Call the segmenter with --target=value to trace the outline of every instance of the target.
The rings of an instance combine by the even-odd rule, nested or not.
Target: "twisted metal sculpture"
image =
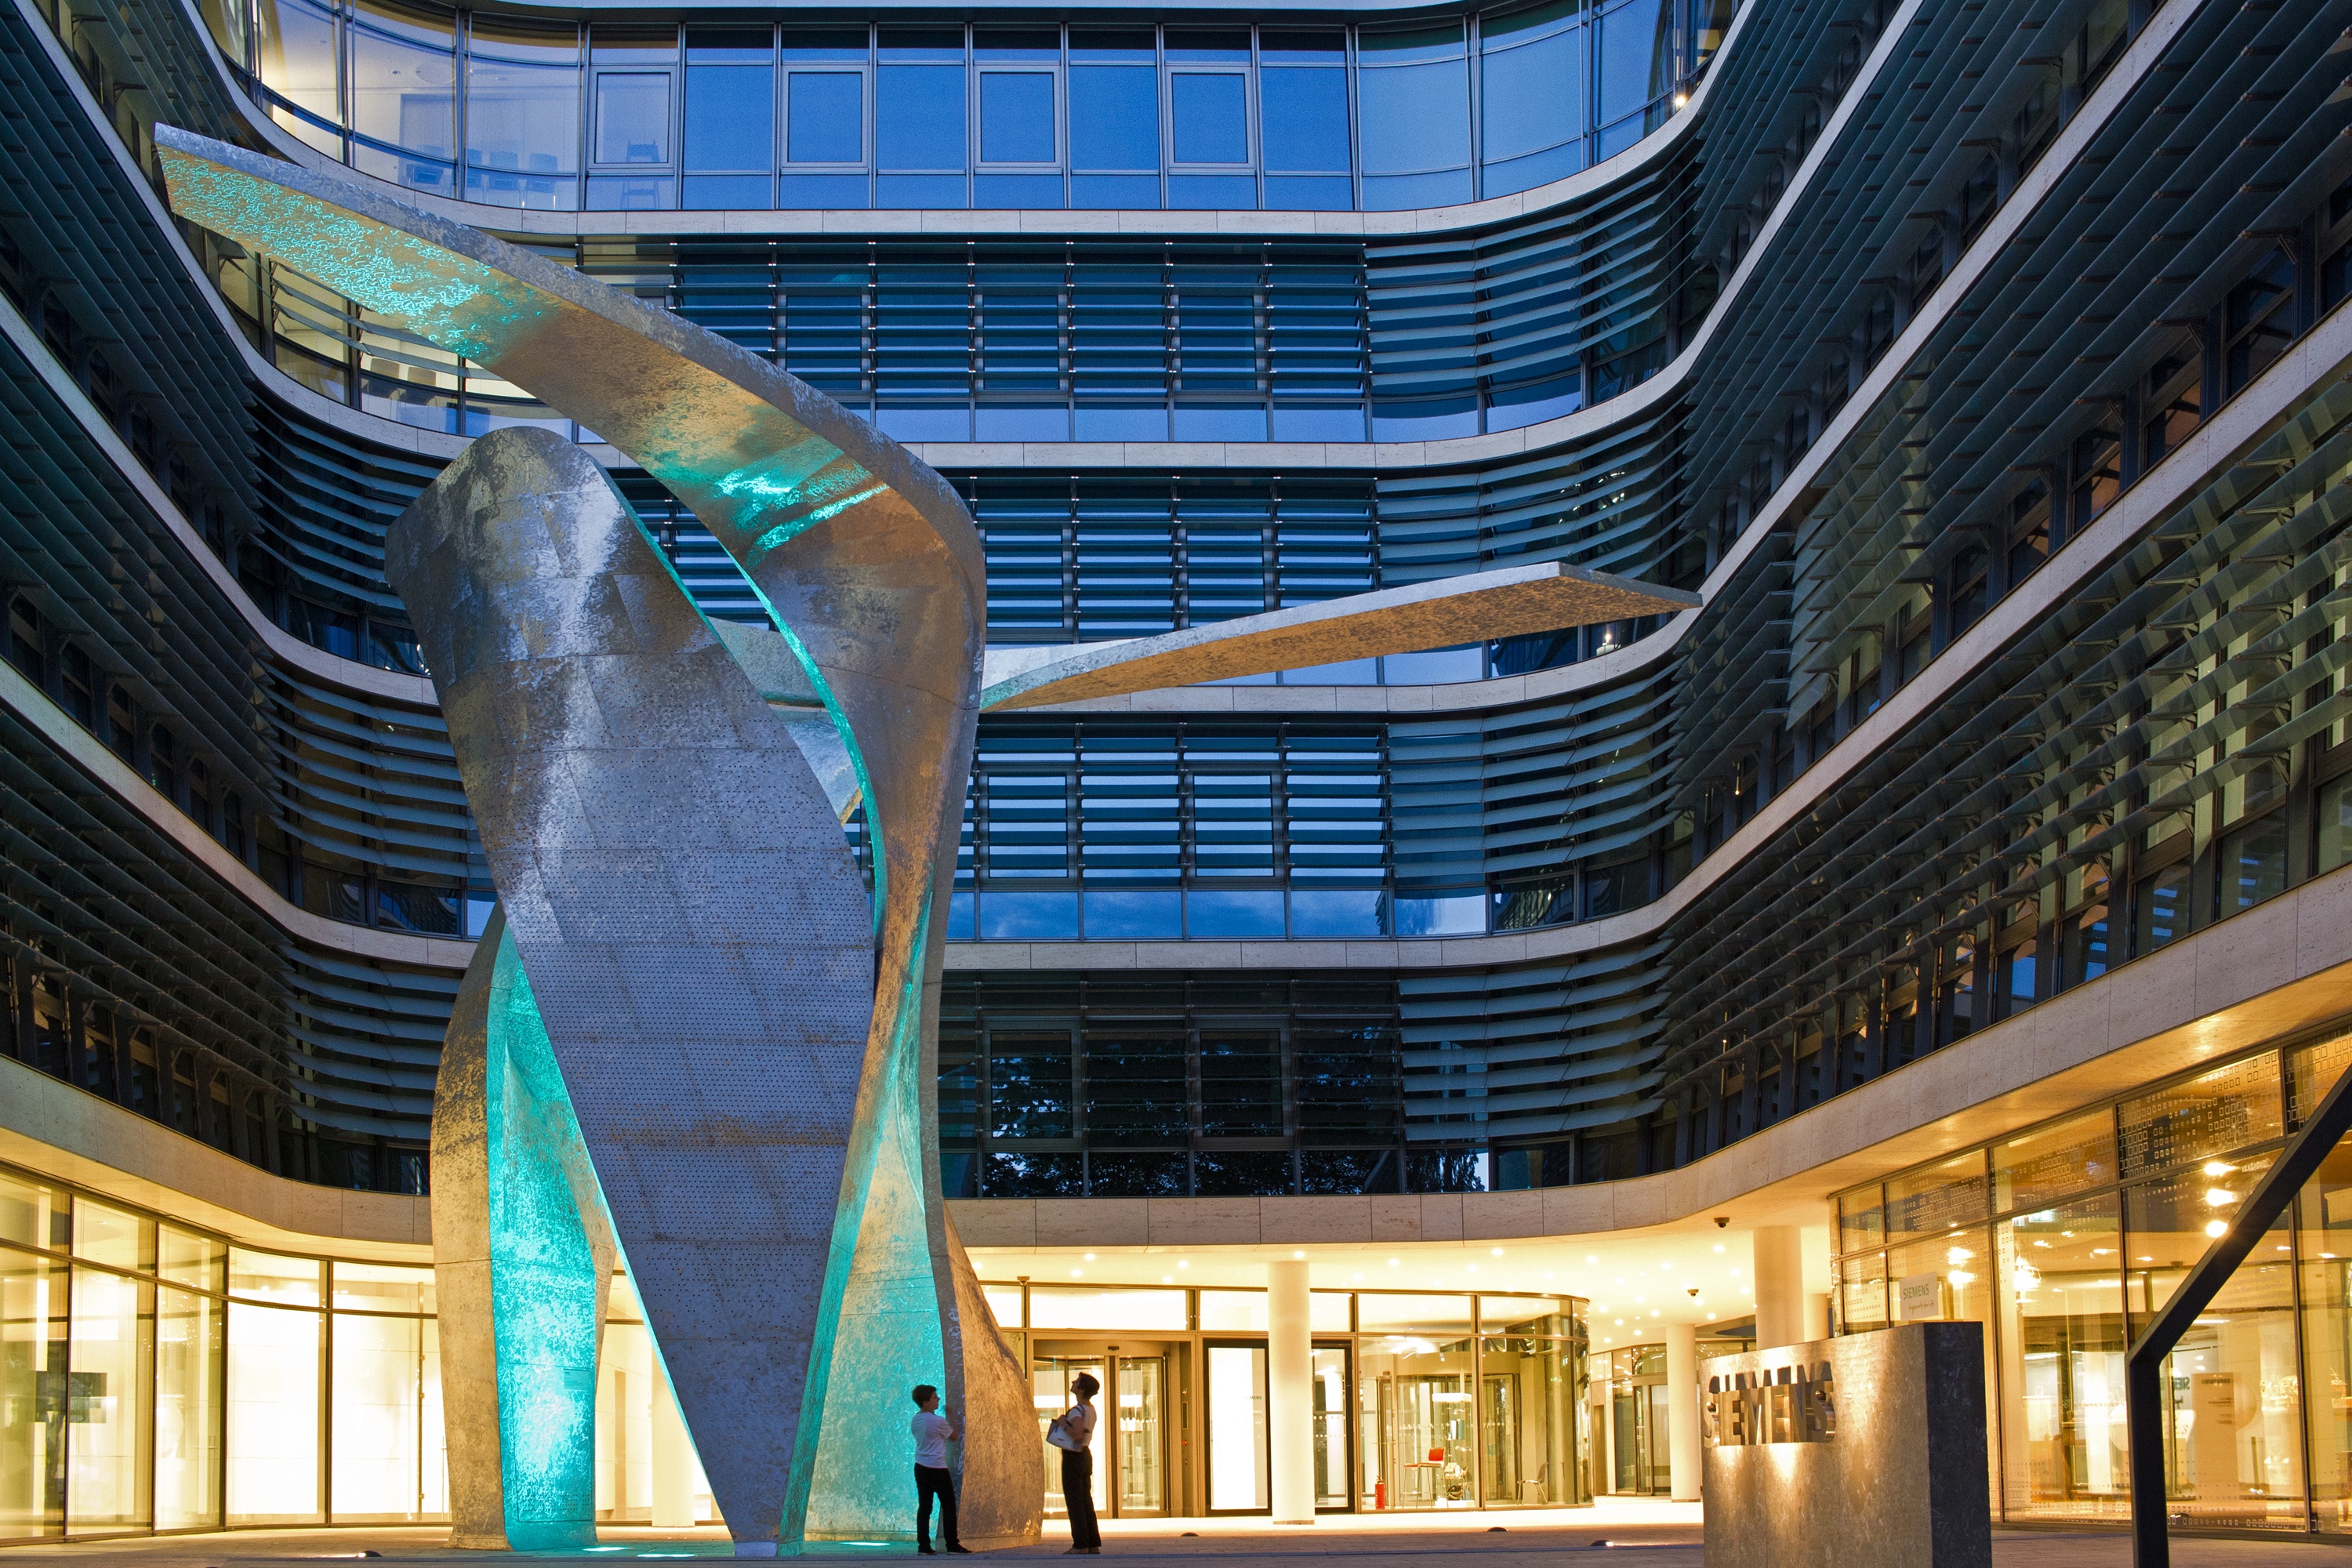
[[[832,401],[740,347],[517,247],[329,176],[159,125],[156,142],[174,212],[352,298],[389,323],[467,357],[599,434],[686,502],[757,589],[793,668],[757,632],[707,624],[619,493],[586,452],[543,430],[501,430],[475,442],[388,531],[385,569],[418,630],[500,899],[452,1021],[436,1115],[434,1209],[456,1543],[541,1549],[592,1542],[595,1355],[615,1237],[739,1555],[771,1555],[812,1539],[906,1534],[906,1386],[934,1380],[983,1442],[961,1457],[963,1538],[995,1544],[1035,1538],[1043,1499],[1026,1377],[992,1322],[940,1195],[935,1133],[936,1020],[944,918],[982,692],[984,574],[975,526],[940,477]],[[1110,647],[1088,647],[998,682],[989,704],[1019,708],[1688,608],[1694,596],[1546,563],[1296,608]],[[830,721],[822,747],[764,700],[782,685]],[[866,889],[841,826],[862,815]]]

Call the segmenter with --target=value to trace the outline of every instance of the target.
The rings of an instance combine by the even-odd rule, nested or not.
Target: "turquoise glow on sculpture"
[[[268,250],[295,269],[457,353],[481,360],[497,353],[519,331],[550,314],[555,302],[530,286],[434,244],[292,190],[164,148],[160,146],[177,211],[209,228]]]
[[[811,1539],[856,1537],[903,1528],[906,1475],[914,1453],[906,1421],[907,1388],[922,1380],[945,1384],[946,1347],[941,1331],[938,1282],[929,1258],[919,1090],[923,1032],[920,967],[914,966],[898,992],[890,1047],[877,1077],[870,1142],[853,1152],[858,1222],[853,1255],[836,1258],[845,1283],[819,1364],[825,1368],[822,1422],[805,1500],[805,1531]],[[928,890],[916,918],[912,952],[922,952],[933,913]],[[870,1374],[883,1366],[892,1370],[887,1378]]]
[[[596,1363],[604,1286],[581,1215],[579,1129],[514,940],[501,922],[488,1023],[488,1131],[490,1152],[489,1231],[506,1525],[509,1543],[519,1552],[593,1544]]]

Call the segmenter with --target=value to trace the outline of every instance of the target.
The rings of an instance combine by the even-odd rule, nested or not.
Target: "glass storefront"
[[[2124,1520],[2129,1516],[2124,1359],[2133,1338],[2162,1308],[2307,1111],[2352,1062],[2352,1033],[2255,1052],[1839,1197],[1839,1332],[1937,1318],[1984,1323],[1995,1504],[2009,1520]],[[2177,1523],[2247,1531],[2352,1531],[2352,1139],[2331,1152],[2288,1216],[2263,1239],[2168,1358],[2162,1381],[2169,1512]]]
[[[1320,1511],[1430,1510],[1586,1503],[1588,1333],[1582,1300],[1556,1297],[1317,1290],[1310,1295],[1310,1394],[1315,1500]],[[1265,1296],[1259,1290],[988,1286],[985,1294],[1000,1324],[1030,1365],[1049,1517],[1065,1515],[1056,1452],[1044,1443],[1045,1426],[1069,1403],[1068,1384],[1084,1371],[1102,1384],[1094,1501],[1102,1517],[1265,1513],[1270,1510]]]

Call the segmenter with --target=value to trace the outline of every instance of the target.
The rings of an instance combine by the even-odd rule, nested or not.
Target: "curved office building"
[[[425,1155],[441,1033],[494,894],[414,634],[383,573],[383,530],[478,434],[547,426],[602,459],[710,617],[759,620],[758,600],[691,513],[591,432],[277,262],[167,216],[152,128],[170,123],[350,178],[518,242],[761,353],[908,446],[956,486],[984,535],[991,654],[1147,635],[1500,566],[1560,561],[1696,592],[1702,607],[1661,617],[982,718],[951,919],[937,1089],[944,1180],[1001,1322],[1049,1394],[1090,1365],[1123,1402],[1100,1508],[1128,1517],[1265,1510],[1266,1261],[1312,1269],[1318,1507],[1361,1510],[1557,1505],[1669,1488],[1667,1351],[1946,1316],[1984,1323],[1996,1515],[2121,1521],[2126,1346],[2352,1053],[2352,0],[1587,0],[1272,12],[1165,8],[440,8],[420,0],[11,0],[0,62],[1,901],[9,1024],[0,1077],[1,1401],[1,1537],[446,1516]],[[2324,1172],[2175,1356],[2174,1514],[2231,1529],[2349,1531],[2352,1155]],[[680,1436],[653,1346],[623,1292],[599,1384],[599,1512],[676,1524]]]

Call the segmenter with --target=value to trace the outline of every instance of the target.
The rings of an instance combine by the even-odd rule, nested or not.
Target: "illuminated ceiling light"
[[[2202,1168],[2203,1173],[2210,1177],[2217,1177],[2231,1173],[2235,1168],[2231,1164],[2218,1160],[2208,1162]]]
[[[1721,1244],[1716,1244],[1713,1248],[1714,1253],[1720,1255],[1726,1251],[1725,1246]]]
[[[1304,1260],[1307,1256],[1303,1250],[1294,1250],[1292,1257],[1293,1260]]]
[[[1180,1258],[1177,1263],[1176,1267],[1180,1269],[1185,1269],[1190,1268],[1189,1260]]]
[[[1097,1260],[1097,1255],[1091,1251],[1084,1255],[1084,1261],[1090,1262]]]
[[[1069,1271],[1071,1278],[1076,1279],[1081,1278],[1084,1270],[1074,1268]]]
[[[1505,1255],[1505,1249],[1498,1246],[1491,1248],[1491,1255],[1495,1257],[1501,1257]]]
[[[1390,1258],[1387,1261],[1387,1267],[1395,1268],[1400,1266],[1401,1260],[1396,1258]]]
[[[1587,1255],[1586,1261],[1588,1265],[1597,1265],[1599,1261],[1597,1255]]]
[[[1172,1284],[1174,1279],[1173,1275],[1162,1276],[1162,1284]]]
[[[2224,1206],[2238,1201],[2238,1195],[2227,1189],[2216,1187],[2207,1190],[2203,1196],[2207,1205],[2216,1207]]]
[[[2219,1219],[2209,1222],[2205,1228],[2205,1233],[2210,1237],[2218,1238],[2226,1235],[2229,1229],[2228,1222]]]

